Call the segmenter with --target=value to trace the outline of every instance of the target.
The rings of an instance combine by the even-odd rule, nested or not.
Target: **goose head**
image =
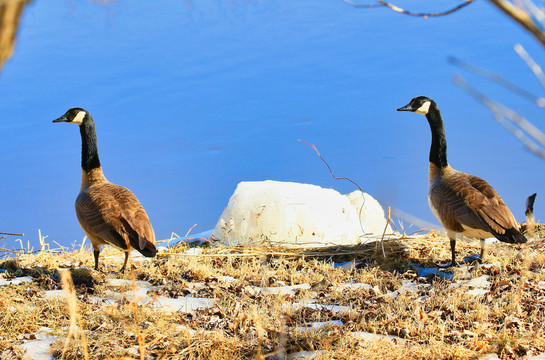
[[[408,111],[417,113],[427,115],[431,106],[435,104],[433,100],[425,96],[419,96],[414,98],[406,105],[397,109],[397,111]]]
[[[82,125],[84,121],[90,118],[90,116],[89,112],[84,109],[76,107],[68,110],[65,114],[58,118],[52,121],[55,123],[62,122],[72,123],[78,125]]]

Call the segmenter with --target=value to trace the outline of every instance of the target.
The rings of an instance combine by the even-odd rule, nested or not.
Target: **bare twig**
[[[340,180],[344,180],[348,181],[354,185],[363,193],[362,189],[357,183],[350,179],[345,177],[339,177],[335,176],[330,166],[329,165],[321,155],[317,149],[315,145],[309,143],[302,140],[298,139],[298,141],[312,148],[317,154],[324,164],[325,164],[334,180],[333,184],[331,186],[336,182]]]
[[[383,4],[378,3],[372,4],[357,4],[349,0],[344,0],[342,1],[354,7],[359,8],[366,8],[381,7],[385,7],[385,5]]]
[[[422,17],[426,18],[429,17],[436,17],[445,16],[453,13],[460,10],[473,2],[475,0],[467,0],[459,5],[449,10],[443,12],[431,13],[417,13],[406,10],[399,7],[391,3],[387,2],[383,0],[376,0],[379,2],[375,4],[364,4],[362,5],[356,4],[349,0],[342,0],[346,3],[354,7],[359,8],[385,7],[387,7],[396,12],[411,16]]]
[[[542,86],[545,89],[545,75],[542,69],[533,59],[526,51],[521,44],[516,44],[514,47],[515,52],[520,56],[534,74]],[[540,98],[541,103],[538,103],[538,106],[545,107],[545,99]]]
[[[542,28],[545,27],[545,14],[542,9],[535,5],[532,0],[519,0],[519,4],[523,5],[526,9],[539,23]]]
[[[384,248],[384,237],[386,233],[388,226],[391,221],[391,207],[388,207],[387,220],[383,233],[381,239],[381,243],[382,247],[383,257],[386,258],[386,256]]]
[[[490,99],[483,94],[479,92],[467,83],[463,78],[456,76],[453,80],[455,84],[467,92],[479,102],[488,107],[498,122],[532,152],[543,159],[545,159],[545,150],[542,148],[545,147],[545,135],[531,123],[519,114],[508,108]],[[513,123],[520,127],[520,129],[514,126]]]
[[[196,224],[194,224],[194,225],[190,227],[188,231],[187,231],[185,236],[183,237],[187,237],[194,227],[198,225]]]
[[[455,57],[451,56],[446,60],[454,65],[479,76],[490,80],[511,91],[531,101],[540,107],[545,107],[545,98],[537,96],[513,83],[506,79],[502,76],[498,74],[463,61]]]
[[[0,232],[0,235],[16,236],[24,236],[24,234],[12,233]]]
[[[362,194],[362,204],[359,210],[358,216],[359,220],[360,227],[364,236],[366,236],[366,233],[363,227],[363,225],[361,219],[361,214],[363,210],[363,208],[365,204],[365,198],[363,194],[364,193],[362,189],[357,183],[352,180],[348,178],[335,176],[330,166],[329,165],[321,155],[315,145],[309,143],[302,140],[298,139],[298,141],[312,148],[317,154],[324,164],[325,164],[334,180],[334,182],[330,185],[332,186],[339,180],[344,180],[348,181],[358,188]]]

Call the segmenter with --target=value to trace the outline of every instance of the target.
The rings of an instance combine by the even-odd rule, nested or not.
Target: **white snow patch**
[[[148,297],[137,302],[140,304],[147,304],[168,313],[182,312],[183,313],[193,313],[197,310],[203,308],[209,308],[213,306],[215,302],[215,299],[205,298],[197,298],[189,296],[177,298],[169,298],[161,296],[156,299]]]
[[[25,357],[26,358],[34,360],[49,360],[53,359],[53,355],[51,353],[51,344],[52,344],[60,339],[60,337],[52,334],[53,330],[49,328],[40,328],[38,333],[36,335],[36,339],[28,341],[18,346],[26,352]]]
[[[351,333],[352,336],[357,338],[360,339],[371,342],[377,341],[385,339],[393,341],[405,341],[405,340],[399,337],[391,335],[385,335],[367,332],[361,331],[357,331]]]
[[[379,203],[369,195],[358,191],[344,196],[335,190],[323,188],[315,185],[267,180],[255,182],[240,182],[224,210],[210,238],[213,241],[218,241],[225,245],[281,245],[291,247],[311,247],[367,243],[381,238],[387,223],[383,210]],[[391,234],[391,229],[386,230]]]
[[[0,279],[0,286],[9,285],[17,285],[22,283],[31,282],[32,282],[33,279],[32,278],[28,276],[23,276],[25,277],[19,277],[9,280],[4,279]]]
[[[482,276],[465,281],[460,281],[461,285],[468,287],[477,288],[490,288],[491,284],[488,280],[490,276],[488,275],[482,275]]]
[[[59,300],[65,297],[66,296],[64,291],[62,290],[48,290],[44,291],[44,297],[47,299],[57,299]]]
[[[409,281],[405,281],[399,289],[388,293],[383,296],[394,297],[396,297],[405,292],[409,291],[414,292],[422,290],[422,288],[430,287],[432,285],[428,284],[415,284]]]
[[[315,358],[321,354],[325,352],[323,351],[304,351],[300,352],[294,353],[287,355],[287,360],[302,359],[311,360]]]
[[[153,286],[147,281],[134,281],[126,279],[111,278],[107,278],[109,279],[106,279],[106,285],[114,287],[131,286],[134,284],[137,287],[143,288]]]
[[[311,286],[307,283],[303,283],[303,284],[287,286],[269,287],[253,287],[253,289],[267,295],[295,295],[295,290],[305,289],[307,290],[311,288]]]
[[[373,287],[371,285],[364,283],[344,283],[342,284],[341,284],[336,288],[340,291],[347,290],[359,290],[364,289],[371,290]]]
[[[306,326],[298,328],[303,332],[317,330],[324,326],[335,325],[339,326],[343,326],[344,325],[342,321],[340,320],[330,320],[332,321],[318,322],[314,322],[310,323]]]
[[[473,296],[482,296],[490,292],[490,290],[479,288],[474,288],[474,289],[467,291],[466,294]]]
[[[330,304],[326,304],[306,303],[295,302],[291,305],[296,309],[298,309],[303,307],[316,310],[322,310],[330,311],[334,313],[350,311],[351,309],[350,307],[341,305]]]

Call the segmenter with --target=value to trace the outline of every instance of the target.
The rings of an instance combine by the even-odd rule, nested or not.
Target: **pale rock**
[[[289,247],[315,247],[335,245],[350,245],[370,242],[381,238],[386,224],[383,208],[369,195],[357,191],[345,196],[335,190],[323,188],[315,185],[267,180],[258,182],[240,182],[224,210],[210,238],[213,241],[218,241],[224,245],[281,245]],[[387,228],[387,233],[391,233],[391,229]],[[362,202],[365,206],[360,210]]]

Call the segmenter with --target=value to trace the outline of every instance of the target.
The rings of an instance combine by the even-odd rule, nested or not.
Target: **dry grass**
[[[119,251],[106,249],[101,256],[102,266],[99,272],[81,266],[92,266],[92,255],[88,252],[27,255],[0,265],[7,270],[0,277],[32,276],[32,283],[0,287],[0,359],[21,359],[23,352],[17,345],[33,338],[42,326],[56,330],[62,338],[53,345],[55,358],[82,359],[88,355],[91,359],[266,359],[281,359],[290,354],[302,351],[319,351],[314,359],[472,359],[493,352],[506,359],[545,352],[545,285],[545,260],[543,239],[518,247],[501,244],[488,246],[487,262],[496,264],[489,268],[478,266],[454,270],[455,279],[490,275],[491,291],[483,296],[470,296],[465,287],[457,287],[439,277],[419,278],[409,264],[416,262],[425,265],[449,258],[448,239],[432,233],[418,238],[392,240],[385,243],[386,259],[376,246],[342,247],[305,251],[237,247],[227,248],[207,248],[199,255],[184,255],[185,246],[146,262],[133,263],[132,271],[120,276],[130,280],[145,280],[157,286],[154,295],[175,298],[192,293],[194,297],[216,298],[215,306],[192,313],[168,313],[149,306],[123,300],[113,304],[94,300],[93,296],[105,296],[112,288],[106,284],[107,278],[116,277],[122,257]],[[311,284],[310,289],[300,289],[292,295],[264,295],[255,287],[305,284]],[[303,302],[310,297],[314,303],[349,306],[351,310],[338,312],[292,306],[291,302]],[[400,337],[394,340],[365,341],[351,335],[356,330]],[[419,291],[405,292],[396,297],[384,295],[400,288],[405,281],[426,285]],[[303,331],[303,327],[313,322],[341,320],[345,325],[326,325],[314,331]],[[479,242],[459,245],[458,258],[478,252]],[[331,262],[353,260],[364,263],[352,269],[334,268]],[[49,298],[44,296],[44,290],[61,290],[63,286],[69,297]],[[370,284],[371,288],[339,289],[338,285],[351,282]],[[61,276],[61,268],[70,269],[73,287],[69,278]],[[130,290],[129,286],[114,289],[118,292]],[[234,281],[224,281],[224,276],[234,277]]]

